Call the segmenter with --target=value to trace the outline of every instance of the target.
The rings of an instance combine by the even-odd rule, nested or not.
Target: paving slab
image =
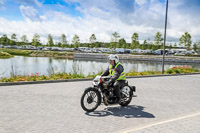
[[[129,106],[123,107],[117,105],[113,106],[106,106],[102,105],[97,108],[97,110],[91,113],[87,113],[83,111],[80,105],[80,98],[85,88],[91,86],[92,81],[65,82],[59,83],[34,84],[28,85],[4,86],[0,86],[0,133],[95,133],[108,133],[115,132],[140,133],[144,132],[151,133],[163,132],[170,133],[200,133],[200,128],[196,125],[199,125],[200,102],[200,74],[193,75],[173,76],[137,78],[129,78],[128,80],[130,85],[135,85],[137,89],[136,95],[139,97],[134,97]]]

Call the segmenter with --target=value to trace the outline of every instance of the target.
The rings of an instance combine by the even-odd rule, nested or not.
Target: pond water
[[[59,72],[76,73],[83,73],[85,76],[89,74],[94,74],[102,71],[108,67],[109,63],[105,60],[92,60],[72,59],[74,60],[68,59],[58,59],[50,57],[32,57],[18,56],[14,56],[14,58],[6,59],[0,59],[0,77],[9,77],[12,75],[28,75],[32,73],[34,74],[39,73],[39,76],[43,74],[48,75]],[[161,71],[162,69],[162,62],[157,62],[137,61],[122,61],[124,60],[120,61],[124,66],[125,68],[125,72],[130,72],[128,71],[134,70],[139,72],[146,71]],[[177,66],[191,66],[195,68],[200,70],[200,65],[198,64],[178,63],[165,63],[165,70],[172,67]]]

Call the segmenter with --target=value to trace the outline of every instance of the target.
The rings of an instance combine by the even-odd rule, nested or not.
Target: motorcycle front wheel
[[[91,112],[93,111],[100,105],[101,101],[101,96],[98,90],[97,90],[93,88],[89,88],[85,90],[81,98],[81,106],[83,109],[84,110],[87,112]]]

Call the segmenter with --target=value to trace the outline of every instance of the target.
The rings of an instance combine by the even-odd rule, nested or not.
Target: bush
[[[171,69],[167,69],[166,72],[168,74],[172,74],[173,72],[173,70]]]

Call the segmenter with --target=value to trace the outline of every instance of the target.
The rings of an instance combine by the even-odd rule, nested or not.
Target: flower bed
[[[69,73],[59,73],[48,75],[50,76],[45,75],[41,75],[38,73],[33,74],[33,73],[30,74],[26,76],[18,75],[7,78],[2,78],[1,77],[0,82],[13,82],[30,81],[34,81],[51,80],[55,80],[72,79],[78,79],[89,78],[93,78],[97,75],[101,75],[102,72],[99,72],[101,73],[85,76],[83,74]],[[200,72],[200,71],[188,66],[176,66],[178,67],[173,67],[166,70],[165,73],[166,74],[174,74],[191,73],[195,73]],[[133,71],[126,73],[126,76],[135,76],[152,75],[161,75],[162,73],[158,71],[148,71],[140,72]]]
[[[35,81],[50,80],[54,80],[69,79],[73,79],[88,78],[86,77],[82,74],[74,74],[68,73],[70,74],[64,73],[59,73],[48,75],[50,76],[44,75],[39,75],[39,73],[35,73],[35,74],[32,73],[26,76],[19,75],[13,76],[9,78],[2,78],[1,77],[0,82],[13,82],[28,81]]]
[[[198,70],[197,70],[191,67],[187,66],[176,66],[178,67],[173,67],[165,71],[166,74],[173,74],[186,73],[195,73],[200,71]]]

